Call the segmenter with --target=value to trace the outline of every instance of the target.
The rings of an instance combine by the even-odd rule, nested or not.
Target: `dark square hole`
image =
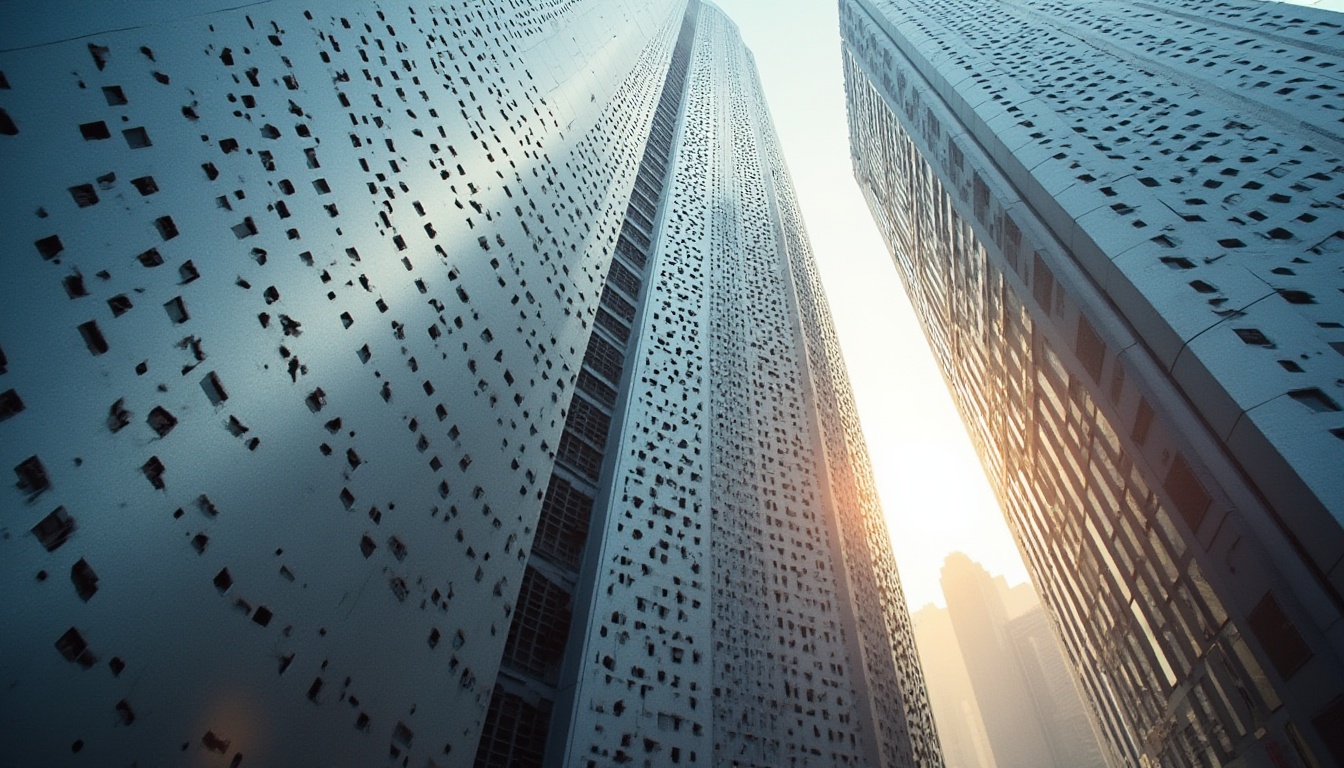
[[[219,378],[215,372],[209,372],[201,381],[201,387],[213,405],[219,405],[228,399],[228,395]]]
[[[105,86],[101,88],[108,105],[113,106],[126,105],[128,101],[121,86]]]
[[[226,593],[230,589],[233,584],[233,580],[227,568],[224,568],[216,574],[212,581],[216,589],[222,594]]]
[[[106,300],[114,316],[119,317],[132,309],[133,305],[129,298],[124,294],[120,294]]]
[[[156,489],[163,490],[165,486],[163,478],[166,468],[160,459],[156,456],[152,456],[141,468],[146,477]]]
[[[53,235],[37,240],[34,244],[44,259],[52,259],[62,252],[64,247],[60,238],[56,235]]]
[[[18,478],[16,487],[32,496],[37,494],[50,487],[50,480],[40,459],[35,455],[24,460],[13,468]]]
[[[93,184],[83,184],[69,187],[69,191],[76,204],[80,207],[88,207],[96,204],[100,201]]]
[[[1331,412],[1337,412],[1341,410],[1340,406],[1324,392],[1316,387],[1291,391],[1288,393],[1291,398],[1318,413]]]
[[[79,125],[81,134],[85,140],[102,140],[110,138],[110,132],[106,124],[102,121],[96,121]]]
[[[159,190],[156,183],[152,176],[145,176],[130,180],[131,184],[136,188],[140,195],[147,196],[155,193]]]
[[[82,558],[71,567],[70,577],[79,597],[86,602],[98,591],[98,577],[87,561]]]
[[[179,421],[169,412],[161,406],[156,406],[149,414],[147,418],[147,423],[158,436],[164,437],[171,432]]]
[[[9,389],[0,394],[0,421],[6,420],[21,412],[25,409],[25,405],[15,389]]]
[[[58,507],[36,524],[31,531],[47,551],[53,551],[60,547],[73,533],[78,528],[74,520],[63,507]]]
[[[90,653],[87,643],[77,629],[71,627],[55,642],[55,646],[62,656],[68,660],[77,663],[86,668],[90,667],[96,662],[96,658]]]
[[[78,329],[90,352],[95,355],[100,355],[106,353],[109,348],[108,344],[99,329],[95,321],[92,320],[79,325]]]
[[[163,240],[169,240],[178,236],[179,231],[171,216],[165,216],[155,219],[155,226]]]
[[[141,127],[134,127],[122,131],[124,137],[129,147],[135,149],[149,147],[152,143],[145,128]]]
[[[186,322],[190,316],[181,297],[176,297],[163,305],[166,312],[174,324],[178,324]]]
[[[1243,342],[1249,345],[1270,346],[1271,342],[1263,332],[1258,329],[1252,328],[1235,328],[1234,331]]]

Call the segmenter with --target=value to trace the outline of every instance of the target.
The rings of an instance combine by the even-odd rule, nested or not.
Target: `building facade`
[[[844,0],[840,6],[854,169],[1104,738],[1111,760],[1122,765],[1322,766],[1344,762],[1344,416],[1344,297],[1338,269],[1344,249],[1344,138],[1337,72],[1344,66],[1340,17],[1324,11],[1262,3],[1191,0],[1077,5],[1041,0],[986,4],[960,0]]]
[[[752,60],[730,21],[699,0],[596,0],[396,6],[362,2],[233,4],[202,0],[110,7],[64,2],[8,9],[0,38],[0,203],[8,213],[2,243],[14,260],[0,293],[0,455],[16,476],[2,491],[4,760],[17,764],[530,766],[550,765],[941,766],[907,615],[829,314]]]

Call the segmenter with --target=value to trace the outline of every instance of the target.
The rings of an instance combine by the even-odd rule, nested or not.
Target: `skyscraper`
[[[1039,602],[1033,598],[1030,585],[1022,584],[1010,590],[1002,576],[993,579],[983,567],[960,552],[949,555],[942,571],[942,586],[956,641],[969,672],[979,713],[985,725],[997,768],[1032,767],[1105,768],[1093,731]]]
[[[1064,657],[1044,609],[1036,600],[1034,606],[1010,619],[1007,630],[1019,663],[1023,668],[1034,706],[1044,724],[1046,737],[1056,764],[1062,766],[1105,768],[1105,762],[1090,719],[1090,711],[1083,705],[1072,671]],[[1013,590],[1025,590],[1034,597],[1031,586],[1023,583]]]
[[[930,603],[913,612],[912,621],[929,697],[938,729],[939,741],[947,768],[996,768],[970,678],[957,643],[957,638],[947,609]]]
[[[1019,768],[1056,766],[1042,719],[1033,704],[1032,692],[1008,631],[1008,615],[995,583],[983,568],[962,553],[952,553],[943,567],[941,583],[959,648],[967,668],[997,768]]]
[[[1127,765],[1313,766],[1344,762],[1344,471],[1344,302],[1338,264],[1344,249],[1344,137],[1339,116],[1344,27],[1338,14],[1268,3],[1189,0],[1101,3],[842,0],[844,59],[855,171],[1035,581],[1116,762]]]
[[[555,765],[941,765],[910,628],[828,311],[751,58],[728,19],[697,0],[381,5],[362,2],[233,4],[205,1],[106,7],[67,2],[8,9],[0,40],[0,193],[10,265],[0,297],[0,455],[17,476],[2,492],[4,759],[30,765],[105,764],[502,766]]]

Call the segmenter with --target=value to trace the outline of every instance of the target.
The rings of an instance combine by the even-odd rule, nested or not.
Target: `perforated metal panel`
[[[0,105],[8,122],[0,143],[9,276],[0,292],[3,410],[0,459],[21,474],[4,487],[3,585],[6,758],[21,764],[344,764],[471,765],[599,294],[651,122],[681,7],[620,1],[417,5],[275,2],[233,10],[207,3],[105,8],[69,3],[19,9],[0,35]]]
[[[61,0],[14,10],[0,34],[0,202],[10,214],[0,242],[14,265],[0,292],[0,454],[16,476],[0,493],[5,757],[19,764],[516,766],[550,764],[937,765],[903,604],[824,301],[751,60],[730,22],[701,3],[588,0],[388,7],[340,0],[316,8],[286,0],[235,8],[212,2],[105,8]]]
[[[754,67],[731,22],[707,5],[700,11],[681,121],[673,140],[668,189],[643,196],[659,202],[642,308],[628,312],[637,329],[606,499],[600,501],[605,532],[588,561],[593,597],[573,652],[570,720],[554,765],[942,765],[905,610],[828,312]],[[646,249],[628,222],[617,252],[633,266],[644,264]]]

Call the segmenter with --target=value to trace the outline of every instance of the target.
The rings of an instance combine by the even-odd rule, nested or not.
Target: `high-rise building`
[[[1002,576],[993,578],[982,566],[960,552],[949,555],[942,571],[942,586],[957,646],[965,662],[997,768],[1106,768],[1093,730],[1043,610],[1026,583],[1010,589]]]
[[[912,621],[929,698],[933,711],[945,765],[949,768],[996,768],[969,675],[957,643],[957,638],[947,609],[930,603],[913,612]]]
[[[1327,11],[1246,0],[1163,0],[1074,4],[1050,0],[841,0],[844,64],[855,171],[1033,577],[1117,765],[1319,766],[1344,763],[1344,391],[1344,295],[1339,268],[1344,249],[1344,153],[1339,74],[1344,68],[1344,18]]]
[[[1072,671],[1062,653],[1043,607],[1037,600],[1025,611],[1009,620],[1007,632],[1031,694],[1032,704],[1041,722],[1055,764],[1064,767],[1089,768],[1107,768],[1087,709],[1082,702]],[[1031,585],[1023,584],[1013,588],[1034,596]]]
[[[64,0],[7,9],[0,33],[0,193],[8,267],[0,299],[0,457],[17,477],[0,491],[4,764],[533,766],[537,765],[941,766],[907,615],[828,310],[750,54],[724,15],[697,0],[594,0],[387,5],[355,1],[93,5]]]
[[[997,768],[1060,768],[1052,755],[1044,724],[1034,704],[1032,691],[1008,630],[1008,613],[996,584],[984,569],[964,554],[954,553],[948,557],[941,574],[941,584],[959,650],[966,665]]]

